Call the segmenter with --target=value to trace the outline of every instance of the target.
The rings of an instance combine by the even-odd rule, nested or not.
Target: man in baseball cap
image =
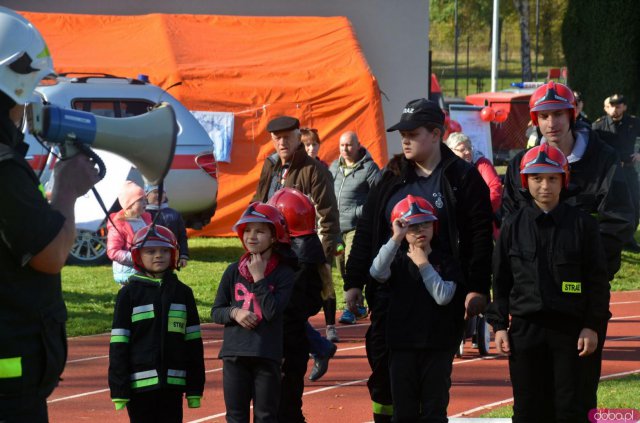
[[[370,266],[381,247],[390,239],[391,211],[399,201],[410,195],[429,199],[436,209],[441,223],[434,254],[452,254],[459,252],[460,263],[453,266],[467,283],[458,287],[458,291],[446,312],[444,307],[438,311],[447,315],[450,323],[458,329],[446,331],[447,336],[433,335],[439,345],[424,356],[421,376],[428,380],[449,380],[451,372],[454,352],[459,346],[465,316],[470,317],[484,311],[491,283],[492,229],[492,214],[488,187],[476,169],[470,164],[459,158],[442,142],[445,117],[437,103],[426,99],[415,99],[406,105],[397,124],[387,129],[388,132],[399,131],[403,153],[391,159],[379,181],[369,193],[361,215],[347,262],[344,287],[346,305],[354,313],[363,300],[362,294],[365,283],[371,323],[367,335],[367,355],[372,372],[367,384],[372,402],[375,422],[390,422],[394,410],[392,398],[402,398],[403,392],[392,390],[389,377],[389,354],[400,354],[398,350],[390,350],[386,338],[387,323],[396,317],[388,309],[391,294],[387,284],[368,283]],[[449,385],[443,383],[434,385],[427,400],[428,406],[421,412],[433,420],[445,421],[449,395]],[[426,304],[415,304],[406,307],[422,307]]]
[[[401,116],[400,122],[387,129],[387,132],[402,131],[410,131],[427,124],[438,125],[444,128],[445,117],[444,113],[438,104],[432,101],[422,98],[420,99],[412,100],[406,105]]]

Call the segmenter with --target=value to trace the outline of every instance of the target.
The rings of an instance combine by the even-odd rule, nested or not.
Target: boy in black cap
[[[461,262],[460,270],[462,277],[457,289],[459,293],[451,306],[455,311],[453,325],[458,328],[456,337],[443,348],[432,351],[430,356],[425,356],[425,363],[441,363],[443,356],[447,356],[445,374],[450,375],[454,354],[462,339],[465,313],[469,317],[484,311],[490,287],[490,265],[492,250],[492,213],[488,188],[478,171],[470,164],[459,158],[441,141],[444,131],[444,114],[436,103],[425,99],[417,99],[408,103],[404,109],[399,123],[389,128],[387,132],[400,131],[403,153],[394,157],[383,171],[380,181],[370,192],[361,217],[358,221],[352,248],[346,265],[345,294],[346,305],[355,312],[357,306],[362,304],[362,291],[366,280],[366,294],[371,313],[371,323],[366,336],[367,355],[372,371],[368,386],[373,403],[374,422],[390,422],[393,410],[389,377],[386,325],[389,300],[388,286],[371,282],[369,269],[378,252],[391,236],[391,210],[396,203],[410,194],[428,199],[436,207],[440,226],[437,237],[443,254],[452,256]],[[443,403],[436,406],[432,415],[445,420],[448,391],[442,393]]]

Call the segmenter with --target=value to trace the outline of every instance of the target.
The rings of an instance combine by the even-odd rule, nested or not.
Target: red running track
[[[319,381],[306,383],[303,409],[308,422],[350,423],[371,421],[371,407],[366,384],[369,371],[364,345],[364,334],[368,326],[366,319],[353,326],[339,325],[338,331],[341,340],[337,354],[331,361],[328,373]],[[49,399],[50,422],[65,423],[107,421],[111,423],[128,422],[126,411],[115,411],[110,400],[107,379],[109,336],[105,334],[87,337],[71,338],[69,342],[69,356],[62,382]],[[467,340],[464,357],[454,360],[449,416],[476,416],[497,405],[509,401],[512,396],[506,359],[493,354],[481,358]],[[640,291],[613,293],[611,304],[613,317],[610,323],[604,352],[603,377],[640,372]],[[184,422],[224,422],[224,406],[221,382],[221,363],[217,356],[221,343],[222,327],[207,323],[203,328],[207,379],[202,408],[185,410]],[[311,321],[319,328],[324,328],[323,319],[320,314]]]

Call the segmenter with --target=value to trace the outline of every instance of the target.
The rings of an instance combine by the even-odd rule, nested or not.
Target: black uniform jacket
[[[561,203],[547,215],[534,205],[523,208],[505,220],[494,253],[493,267],[494,271],[493,293],[494,297],[487,314],[488,321],[497,330],[507,329],[509,322],[509,314],[525,318],[535,314],[566,316],[568,321],[596,330],[611,316],[609,310],[610,288],[603,251],[596,220],[579,209]]]
[[[176,275],[167,271],[161,281],[140,275],[134,275],[129,279],[129,283],[120,290],[117,296],[112,329],[109,357],[109,383],[112,399],[131,399],[131,393],[149,391],[159,389],[173,389],[185,392],[187,396],[202,396],[205,381],[203,347],[199,318],[194,297],[191,288],[179,281]]]
[[[629,191],[620,165],[618,155],[612,148],[601,141],[593,131],[589,131],[588,143],[583,156],[579,161],[570,164],[570,185],[565,202],[597,217],[599,228],[606,257],[610,281],[620,268],[622,248],[634,232],[633,221],[634,212]],[[519,171],[521,160],[526,151],[517,154],[510,162],[504,180],[504,187],[502,201],[502,213],[503,219],[530,203],[531,199],[527,191],[522,188]]]
[[[445,145],[441,143],[440,148],[442,160],[442,189],[448,213],[450,249],[455,257],[461,261],[463,277],[459,282],[457,291],[462,293],[477,292],[489,295],[491,283],[492,225],[493,214],[491,207],[488,187],[477,170],[470,164],[459,158]],[[391,229],[384,214],[387,203],[397,188],[418,178],[413,164],[401,154],[393,158],[385,168],[379,182],[373,186],[364,207],[362,216],[358,221],[351,251],[347,261],[344,291],[354,287],[362,289],[365,282],[371,280],[367,288],[368,293],[372,287],[385,287],[369,278],[369,269],[380,248],[390,237]]]
[[[29,261],[49,244],[62,229],[65,219],[63,215],[50,207],[45,197],[38,178],[23,157],[28,149],[14,123],[6,117],[0,117],[0,197],[2,201],[0,208],[0,397],[6,398],[20,396],[47,397],[58,383],[65,364],[67,351],[65,325],[67,314],[62,295],[60,274],[41,273],[29,266]]]

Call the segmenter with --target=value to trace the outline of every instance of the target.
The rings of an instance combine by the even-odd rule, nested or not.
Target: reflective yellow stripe
[[[387,405],[374,402],[372,402],[373,409],[373,413],[376,414],[392,416],[393,414],[393,405],[391,404]]]
[[[22,377],[22,372],[21,357],[12,357],[8,358],[0,359],[0,379]]]

